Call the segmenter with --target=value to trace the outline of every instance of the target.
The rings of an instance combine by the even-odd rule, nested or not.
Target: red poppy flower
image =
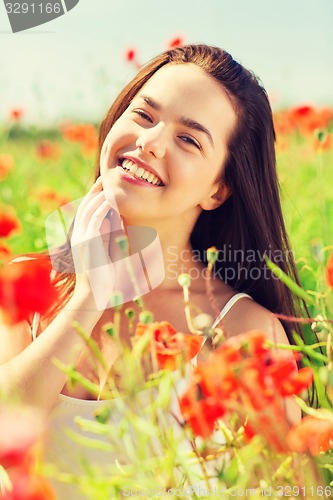
[[[290,427],[285,417],[282,409],[280,405],[274,404],[259,412],[253,417],[249,417],[244,425],[245,439],[248,443],[255,435],[261,435],[270,447],[272,449],[277,453],[287,453],[291,450],[286,442],[286,435]]]
[[[326,131],[325,130],[317,129],[315,133],[313,144],[315,151],[326,150],[326,151],[332,148],[333,143],[332,139],[332,135]]]
[[[57,159],[60,155],[60,150],[58,145],[53,143],[50,141],[45,140],[38,143],[36,149],[37,156],[42,159]]]
[[[281,385],[280,394],[283,396],[289,396],[294,394],[297,395],[303,391],[308,389],[311,385],[313,381],[313,372],[311,368],[306,367],[301,369],[292,376],[290,377],[286,377]]]
[[[132,62],[136,59],[137,55],[137,53],[136,49],[132,48],[130,48],[125,51],[125,57],[126,61],[131,62]]]
[[[282,452],[287,450],[283,439],[290,426],[286,418],[282,404],[283,398],[300,392],[311,385],[313,377],[312,370],[306,367],[298,372],[294,354],[290,351],[278,351],[269,347],[264,332],[255,330],[242,335],[230,338],[213,352],[205,362],[199,362],[189,390],[181,401],[181,408],[185,419],[191,427],[194,433],[199,433],[206,436],[208,432],[214,428],[214,415],[222,416],[222,414],[237,410],[241,419],[248,418],[247,436],[255,433],[260,434],[275,451]],[[199,424],[206,410],[210,417],[201,430]]]
[[[272,378],[274,388],[274,392],[284,397],[294,394],[299,394],[304,390],[309,388],[313,380],[313,372],[311,368],[304,368],[297,370],[295,357],[298,357],[291,351],[272,351],[266,358],[265,362],[267,366],[265,372],[267,376]]]
[[[9,247],[4,243],[0,242],[0,259],[5,259],[7,258],[11,255],[11,251]]]
[[[327,451],[333,448],[333,421],[330,419],[323,419],[312,416],[305,416],[299,424],[291,428],[287,436],[287,442],[291,450],[301,453],[309,451],[313,455],[317,455],[321,452]]]
[[[207,398],[203,398],[201,395],[200,385],[196,384],[191,384],[187,391],[180,399],[179,403],[182,414],[186,422],[190,427],[192,431],[196,436],[200,436],[204,438],[208,438],[214,430],[215,422],[224,415],[225,411],[222,405],[222,403],[211,397]]]
[[[64,136],[68,141],[80,143],[84,154],[90,154],[95,152],[98,145],[98,134],[96,129],[93,125],[87,124],[68,124],[62,127],[62,131]]]
[[[14,166],[14,160],[12,156],[8,154],[0,154],[0,180],[4,180],[11,171],[13,170]]]
[[[10,110],[10,119],[13,121],[20,121],[24,113],[23,109],[21,108],[14,108]]]
[[[141,65],[139,62],[138,58],[138,54],[137,49],[136,49],[132,47],[127,49],[126,49],[124,53],[124,57],[126,61],[132,64],[138,69],[142,66]]]
[[[20,227],[20,223],[16,216],[14,214],[6,213],[2,210],[0,213],[0,237],[9,237],[13,232],[17,231]]]
[[[199,362],[196,371],[198,381],[200,385],[201,392],[204,397],[212,397],[218,400],[225,400],[231,397],[237,390],[239,386],[239,383],[235,374],[231,366],[223,359],[217,355],[212,355],[207,362]]]
[[[160,369],[175,370],[178,366],[179,356],[182,356],[184,362],[187,362],[198,354],[203,343],[204,337],[178,332],[166,321],[165,321],[148,324],[138,323],[134,337],[138,338],[145,334],[150,335],[153,342],[154,343],[153,348],[156,354],[157,361]]]
[[[257,330],[250,330],[246,335],[244,339],[246,345],[250,354],[255,357],[266,355],[269,351],[269,348],[267,344],[267,338],[264,332]]]
[[[167,41],[167,46],[170,50],[171,49],[184,45],[185,38],[183,35],[173,36],[170,40]]]
[[[43,414],[35,408],[19,407],[10,407],[3,405],[0,411],[0,426],[1,430],[0,437],[0,464],[6,469],[14,466],[29,465],[31,458],[31,451],[36,442],[40,439],[44,431],[45,423],[45,419]]]
[[[70,141],[75,142],[81,142],[83,143],[88,140],[91,140],[92,137],[95,138],[97,134],[96,128],[92,125],[88,124],[70,124],[63,126],[62,130],[65,138]]]
[[[333,255],[332,253],[328,259],[326,266],[326,280],[329,287],[333,289]]]
[[[9,471],[9,477],[12,489],[10,490],[4,490],[1,497],[2,500],[56,500],[56,496],[50,484],[47,479],[31,470],[28,470],[24,467],[15,467]]]
[[[301,105],[303,106],[299,106],[292,109],[291,112],[294,116],[299,118],[302,119],[309,116],[314,113],[314,109],[312,106],[306,105]]]
[[[70,198],[66,196],[61,195],[52,189],[50,188],[46,188],[37,192],[36,195],[40,201],[42,209],[49,210],[53,210],[57,208],[67,204],[70,202]]]
[[[98,138],[97,133],[93,134],[89,135],[91,136],[87,136],[81,145],[81,151],[84,156],[93,154],[97,151],[98,145]]]
[[[228,339],[222,344],[219,347],[215,352],[224,357],[229,361],[234,362],[239,361],[247,357],[259,357],[269,352],[269,348],[266,342],[267,340],[265,333],[259,330],[251,330],[249,332],[232,337]]]
[[[302,134],[307,135],[311,135],[318,130],[322,129],[324,130],[329,128],[333,115],[332,110],[328,108],[316,109],[311,106],[301,106],[292,109],[287,113],[289,116],[289,120],[292,125],[293,129],[298,129]],[[315,142],[315,146],[318,146],[319,142],[317,140],[317,145]],[[328,143],[329,145],[329,139],[327,139]],[[320,144],[323,146],[323,143]]]
[[[37,312],[43,315],[58,298],[58,293],[54,285],[50,279],[50,274],[52,269],[50,259],[46,256],[37,256],[39,257],[18,261],[10,262],[5,268],[0,270],[0,308],[2,308],[3,317],[6,322],[10,324],[18,323],[23,320],[29,320],[34,313]]]

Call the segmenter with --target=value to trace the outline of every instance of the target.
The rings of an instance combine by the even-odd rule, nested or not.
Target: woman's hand
[[[115,210],[111,205],[106,199],[101,180],[99,177],[90,190],[84,198],[79,207],[75,218],[71,240],[71,245],[76,277],[76,283],[74,295],[88,294],[92,294],[96,307],[97,311],[104,311],[114,291],[115,277],[114,265],[110,257],[111,230],[119,229],[116,227],[111,229],[111,213],[112,215],[113,225],[119,227],[120,216]]]

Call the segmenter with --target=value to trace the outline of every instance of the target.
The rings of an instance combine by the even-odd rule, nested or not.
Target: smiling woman
[[[266,93],[254,75],[234,60],[225,50],[204,45],[188,45],[164,52],[148,63],[122,91],[108,112],[100,128],[100,151],[96,171],[96,181],[80,205],[66,245],[58,251],[55,265],[71,257],[71,274],[62,265],[58,278],[62,300],[57,305],[57,314],[42,319],[34,342],[27,327],[26,342],[29,346],[1,367],[13,374],[6,388],[9,393],[18,389],[25,400],[41,405],[50,411],[54,429],[52,441],[59,459],[59,443],[64,441],[64,427],[71,425],[78,412],[86,416],[105,404],[83,387],[68,384],[67,375],[50,362],[54,358],[75,367],[77,373],[97,383],[101,393],[107,377],[121,352],[110,336],[105,335],[105,326],[116,319],[110,298],[114,292],[122,292],[122,297],[129,297],[125,266],[119,267],[124,260],[114,235],[129,235],[128,253],[149,285],[144,294],[145,306],[158,322],[168,320],[178,333],[188,331],[188,317],[184,313],[183,293],[176,279],[184,272],[192,276],[191,297],[195,307],[211,318],[210,325],[223,327],[226,337],[254,329],[262,329],[272,341],[293,342],[291,332],[298,327],[290,322],[280,323],[274,313],[295,317],[296,311],[290,291],[271,274],[265,263],[265,255],[276,261],[283,271],[297,280],[281,210],[275,165],[274,134],[272,115]],[[107,363],[92,374],[90,348],[72,325],[74,321],[96,342]],[[205,269],[207,264],[207,248],[216,246],[216,261],[211,282],[215,298],[206,293]],[[127,313],[123,308],[120,312],[119,334],[122,342],[132,345]],[[152,228],[160,244],[150,252],[146,243],[142,245],[142,226]],[[133,311],[141,312],[135,295],[124,301],[117,299]],[[290,420],[299,419],[299,409],[294,407],[286,409]],[[165,270],[161,280],[161,260]],[[96,302],[96,289],[98,293],[100,308]]]
[[[169,219],[170,227],[177,228],[181,233],[190,231],[202,209],[207,210],[215,209],[223,203],[230,193],[230,189],[220,181],[227,152],[227,141],[236,123],[236,114],[225,92],[220,85],[202,70],[193,64],[186,65],[168,65],[160,69],[143,87],[111,129],[106,138],[101,152],[100,171],[104,188],[110,188],[115,195],[120,212],[129,225],[149,225],[156,228],[161,239],[162,235],[158,219]],[[129,184],[142,187],[142,189],[130,188]],[[142,180],[146,175],[148,181]]]

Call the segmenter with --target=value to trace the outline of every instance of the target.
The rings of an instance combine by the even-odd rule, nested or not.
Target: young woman
[[[80,386],[73,388],[66,385],[66,376],[51,362],[54,357],[66,364],[73,363],[86,378],[91,376],[88,350],[72,325],[75,320],[97,342],[109,365],[97,375],[102,389],[107,374],[119,354],[111,338],[103,334],[102,326],[113,320],[113,310],[107,301],[114,290],[127,290],[114,265],[117,261],[111,233],[135,226],[152,228],[159,237],[159,251],[150,258],[149,265],[160,262],[160,251],[164,261],[165,277],[143,297],[146,309],[153,313],[155,321],[168,320],[178,331],[187,332],[182,292],[177,280],[178,274],[187,273],[191,276],[191,300],[202,311],[213,316],[211,302],[207,296],[204,275],[207,248],[214,245],[219,250],[212,283],[220,312],[213,323],[222,325],[227,337],[257,328],[265,331],[270,339],[280,342],[293,342],[291,333],[295,326],[290,323],[281,324],[274,314],[295,315],[292,297],[288,289],[267,270],[264,260],[265,254],[291,276],[296,277],[281,210],[275,165],[274,130],[271,111],[267,95],[255,76],[221,49],[204,45],[189,45],[170,50],[156,57],[139,71],[137,75],[122,91],[110,109],[100,128],[100,155],[96,172],[96,181],[80,206],[71,235],[76,274],[63,274],[61,286],[67,301],[52,320],[42,319],[34,342],[28,327],[13,357],[2,366],[6,375],[6,391],[18,391],[30,403],[41,405],[67,422],[77,414],[89,415],[101,402],[93,401],[93,396]],[[128,324],[123,309],[121,313],[120,334],[123,341],[129,342]],[[130,292],[125,306],[138,310]],[[288,409],[290,419],[298,419],[298,409]],[[106,308],[96,306],[96,279],[99,300]],[[103,260],[103,267],[96,261],[96,251]],[[84,264],[80,268],[80,256],[84,255]]]

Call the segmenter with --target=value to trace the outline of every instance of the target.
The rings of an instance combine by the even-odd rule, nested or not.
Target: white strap
[[[233,296],[229,300],[222,309],[219,315],[216,319],[212,326],[212,328],[216,327],[218,324],[223,318],[230,310],[237,301],[243,298],[249,298],[252,300],[251,296],[245,293],[238,293]]]
[[[31,326],[31,331],[32,341],[34,341],[36,339],[39,325],[40,321],[40,314],[36,312],[33,317],[32,323]]]

